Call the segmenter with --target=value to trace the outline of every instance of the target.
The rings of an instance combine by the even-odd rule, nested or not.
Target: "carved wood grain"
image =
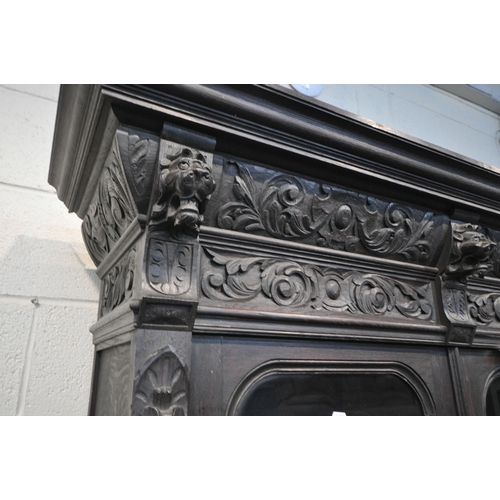
[[[225,229],[256,234],[350,252],[361,253],[432,266],[436,265],[445,246],[449,231],[449,221],[445,216],[428,211],[424,212],[400,203],[389,202],[336,187],[330,184],[315,182],[302,177],[279,173],[268,168],[227,160],[224,164],[224,174],[220,182],[222,187],[217,198],[207,208],[207,224]]]
[[[95,416],[123,416],[130,415],[131,376],[130,361],[130,343],[125,343],[105,349],[99,352],[98,370],[97,374],[98,378],[97,382],[96,391]]]

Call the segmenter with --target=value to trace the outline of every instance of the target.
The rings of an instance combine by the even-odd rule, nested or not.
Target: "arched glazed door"
[[[434,404],[426,386],[415,372],[403,364],[378,362],[339,363],[293,362],[279,361],[264,364],[249,374],[236,390],[229,407],[229,414],[253,416],[329,416],[333,415],[364,416],[418,416],[435,414]]]

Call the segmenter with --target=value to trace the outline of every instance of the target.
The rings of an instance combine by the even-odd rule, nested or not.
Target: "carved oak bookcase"
[[[49,179],[66,206],[83,220],[82,234],[101,281],[98,319],[91,329],[96,351],[90,415],[330,415],[335,411],[353,415],[482,415],[499,413],[500,337],[500,175],[485,166],[275,86],[195,85],[62,85],[60,96]]]

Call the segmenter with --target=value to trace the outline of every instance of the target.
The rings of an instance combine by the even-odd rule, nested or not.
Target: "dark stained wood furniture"
[[[244,85],[62,85],[49,178],[64,204],[83,220],[82,233],[102,284],[97,322],[91,327],[96,351],[90,415],[331,415],[334,411],[351,415],[479,415],[499,413],[500,339],[500,174],[480,164],[276,86]]]

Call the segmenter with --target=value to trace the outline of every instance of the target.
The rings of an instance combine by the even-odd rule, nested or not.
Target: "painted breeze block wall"
[[[325,84],[316,99],[373,121],[381,125],[425,141],[496,168],[500,170],[500,122],[498,114],[432,85],[402,84],[343,85],[338,84]]]
[[[0,229],[0,415],[87,415],[93,355],[92,339],[88,329],[97,318],[98,286],[93,264],[85,248],[81,234],[81,221],[60,203],[54,190],[47,181],[59,90],[59,85],[0,85]]]

